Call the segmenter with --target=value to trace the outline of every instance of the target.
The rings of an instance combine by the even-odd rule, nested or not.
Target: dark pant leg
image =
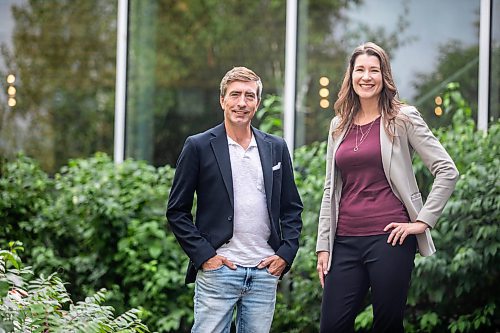
[[[368,277],[367,272],[363,265],[361,254],[362,242],[359,242],[360,237],[337,237],[334,244],[332,263],[329,273],[325,276],[325,286],[323,292],[321,311],[320,332],[324,333],[345,332],[354,332],[354,321],[359,311],[365,296],[368,290]]]
[[[403,322],[405,309],[412,271],[414,266],[414,260],[416,249],[416,237],[412,235],[407,238],[402,245],[393,246],[387,243],[388,235],[382,235],[373,242],[365,255],[366,265],[370,280],[374,319],[372,332],[380,332],[393,333],[404,332]]]

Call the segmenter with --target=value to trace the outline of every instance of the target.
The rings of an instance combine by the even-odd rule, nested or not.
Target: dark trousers
[[[404,332],[403,323],[404,313],[416,249],[416,239],[414,235],[408,236],[402,245],[393,246],[387,243],[388,234],[386,235],[364,236],[337,236],[334,245],[332,263],[330,270],[325,279],[321,311],[320,332],[327,333],[342,332],[354,332],[354,321],[362,306],[365,297],[370,287],[374,318],[372,331],[392,333]]]

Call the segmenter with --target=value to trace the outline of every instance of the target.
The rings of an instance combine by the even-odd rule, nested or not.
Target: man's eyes
[[[253,94],[245,94],[245,98],[248,99],[254,100],[257,97]],[[233,98],[237,98],[242,94],[238,93],[232,93],[229,95]]]

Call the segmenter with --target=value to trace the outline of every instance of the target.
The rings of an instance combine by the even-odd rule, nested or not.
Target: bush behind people
[[[64,281],[69,282],[67,288],[74,302],[105,287],[109,292],[107,303],[121,313],[130,308],[142,309],[142,318],[153,332],[188,332],[192,319],[192,287],[184,286],[184,276],[187,260],[165,223],[164,212],[173,174],[171,166],[155,168],[141,161],[127,160],[122,165],[114,165],[109,156],[99,153],[91,158],[72,160],[52,178],[43,172],[36,162],[22,155],[11,161],[3,161],[0,167],[0,217],[2,224],[0,235],[0,248],[5,248],[8,241],[21,240],[25,245],[24,261],[29,263],[35,272],[50,276],[54,271]],[[451,85],[443,99],[446,112],[454,112],[452,127],[439,129],[436,134],[456,163],[462,176],[433,234],[438,252],[427,259],[417,256],[408,303],[406,328],[408,332],[494,332],[499,326],[499,301],[500,234],[498,229],[500,212],[500,167],[498,147],[500,140],[500,122],[492,123],[487,133],[476,131],[474,122],[470,118],[470,110],[455,86]],[[318,330],[321,290],[317,278],[315,248],[318,212],[323,189],[325,143],[316,143],[296,149],[294,156],[297,184],[304,203],[304,227],[300,249],[291,271],[280,284],[272,332],[314,332]],[[417,177],[425,197],[430,185],[430,178],[420,161],[415,162]],[[355,321],[358,331],[366,331],[371,323],[371,309],[367,306]]]

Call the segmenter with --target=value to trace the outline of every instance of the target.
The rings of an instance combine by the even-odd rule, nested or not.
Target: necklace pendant
[[[356,152],[360,149],[358,147],[354,147],[353,151]]]

